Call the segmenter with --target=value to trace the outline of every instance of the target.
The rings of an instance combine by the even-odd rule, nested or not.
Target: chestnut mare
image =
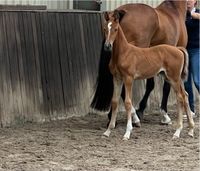
[[[118,10],[126,10],[126,13],[123,18],[120,22],[121,27],[125,34],[127,41],[139,47],[148,47],[160,44],[168,44],[170,45],[186,47],[187,41],[187,33],[185,25],[186,7],[186,0],[176,1],[178,0],[164,0],[157,8],[153,8],[144,4],[127,4],[119,7]],[[98,75],[96,84],[96,88],[94,96],[91,105],[91,107],[97,110],[104,111],[109,110],[112,96],[113,92],[113,84],[112,80],[113,78],[109,71],[108,64],[110,60],[111,54],[110,52],[106,52],[103,47],[105,40],[103,40],[100,59]],[[169,95],[170,89],[169,84],[165,81],[163,89],[163,96],[161,106],[161,112],[163,115],[162,123],[170,123],[171,121],[167,113],[167,100]],[[148,98],[150,94],[154,87],[154,78],[148,78],[146,86],[146,91],[137,111],[140,118],[144,117],[143,116],[143,112],[146,106]],[[124,90],[123,88],[122,98],[124,99]],[[132,121],[135,123],[139,121],[138,119]],[[111,110],[109,114],[109,120],[111,116]]]
[[[132,129],[132,110],[135,117],[136,115],[135,109],[132,104],[132,88],[133,80],[138,79],[145,79],[150,78],[156,75],[162,71],[165,75],[166,79],[174,89],[177,97],[178,110],[177,125],[176,133],[175,131],[173,138],[179,138],[183,125],[183,111],[187,114],[189,126],[189,135],[193,137],[194,122],[192,116],[189,106],[188,101],[187,93],[185,92],[182,80],[187,78],[188,64],[188,56],[187,51],[183,48],[168,45],[164,44],[148,48],[140,48],[133,45],[128,42],[125,36],[119,23],[120,17],[124,15],[125,11],[121,10],[116,10],[113,12],[105,13],[105,36],[106,40],[104,46],[105,50],[109,50],[112,52],[110,61],[109,66],[110,71],[113,76],[113,80],[114,88],[113,94],[111,102],[112,112],[111,120],[107,129],[104,135],[109,137],[111,131],[115,126],[118,108],[119,100],[123,83],[125,87],[125,107],[127,114],[127,123],[126,132],[123,139],[128,140],[130,136]]]

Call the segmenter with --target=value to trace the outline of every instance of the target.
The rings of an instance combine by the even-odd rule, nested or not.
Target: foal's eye
[[[115,28],[114,30],[116,33],[117,29],[117,28]]]

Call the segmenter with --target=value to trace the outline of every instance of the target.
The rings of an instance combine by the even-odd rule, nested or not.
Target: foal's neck
[[[114,42],[114,48],[118,55],[124,54],[127,49],[127,47],[129,44],[127,40],[121,27],[122,26],[119,26],[118,31],[116,38]]]

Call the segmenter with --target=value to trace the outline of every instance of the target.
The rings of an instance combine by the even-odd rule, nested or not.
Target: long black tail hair
[[[98,75],[96,83],[96,88],[94,96],[90,106],[94,109],[101,111],[107,111],[110,107],[112,97],[113,93],[113,77],[109,69],[109,64],[111,57],[111,52],[105,51],[104,48],[105,38],[102,42],[101,52],[100,57],[98,73]]]

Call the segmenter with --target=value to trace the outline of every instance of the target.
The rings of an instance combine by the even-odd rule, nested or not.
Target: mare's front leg
[[[120,78],[113,77],[113,81],[114,87],[112,101],[111,103],[112,111],[111,119],[107,129],[104,133],[103,135],[107,137],[109,137],[111,132],[111,129],[115,128],[116,120],[118,109],[120,96],[121,94],[122,84],[122,80],[118,79]]]
[[[132,84],[133,80],[132,77],[128,76],[127,76],[124,81],[125,87],[125,107],[127,114],[127,124],[126,131],[124,135],[123,140],[127,140],[131,138],[130,137],[132,130],[133,126],[132,128],[132,108],[133,110],[132,101]],[[135,115],[136,115],[135,111],[134,114]]]

